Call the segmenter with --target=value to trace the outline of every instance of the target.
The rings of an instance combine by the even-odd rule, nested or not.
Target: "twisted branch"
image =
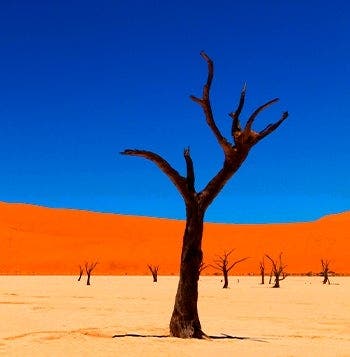
[[[180,175],[178,171],[173,168],[166,160],[159,155],[150,151],[145,150],[131,149],[127,149],[120,153],[123,155],[142,157],[151,161],[159,167],[163,173],[167,175],[169,179],[170,179],[181,194],[187,203],[189,197],[189,193],[187,187],[187,181],[184,177]]]
[[[215,136],[219,144],[222,148],[225,154],[227,154],[232,150],[231,145],[223,135],[222,135],[215,122],[211,106],[210,97],[210,93],[211,85],[214,73],[214,69],[213,62],[206,53],[202,51],[200,54],[207,63],[208,67],[208,73],[207,80],[203,87],[203,91],[202,98],[199,98],[195,96],[191,95],[190,98],[195,102],[201,106],[205,115],[206,121],[209,127]]]

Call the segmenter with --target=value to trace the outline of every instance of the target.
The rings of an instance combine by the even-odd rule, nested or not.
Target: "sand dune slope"
[[[32,205],[0,203],[0,274],[77,274],[78,266],[86,261],[99,261],[95,274],[148,274],[147,264],[158,264],[160,268],[159,274],[177,274],[184,226],[183,221],[121,215],[96,213],[84,211],[60,209],[51,209]],[[325,217],[315,222],[304,223],[253,225],[217,224],[205,223],[203,249],[205,262],[210,264],[216,256],[226,250],[235,249],[231,256],[234,260],[248,255],[249,259],[236,267],[232,274],[258,273],[258,264],[264,253],[277,256],[282,250],[290,273],[318,272],[320,268],[320,258],[331,259],[331,268],[339,273],[350,274],[350,212]],[[205,272],[212,275],[213,270],[209,268]]]

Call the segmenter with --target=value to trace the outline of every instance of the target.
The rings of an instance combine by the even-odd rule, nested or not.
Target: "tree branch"
[[[259,132],[258,139],[258,141],[262,140],[265,137],[271,133],[279,127],[282,123],[288,116],[289,114],[288,112],[284,112],[281,117],[277,122],[273,124],[269,124],[266,128]]]
[[[267,254],[265,255],[271,262],[273,267],[273,271],[276,271],[277,269],[275,261],[268,255]]]
[[[192,100],[201,106],[204,112],[206,119],[207,124],[214,134],[219,144],[222,148],[226,156],[232,149],[231,144],[227,140],[221,133],[216,124],[214,118],[212,111],[210,99],[210,93],[211,85],[214,73],[214,67],[213,62],[206,53],[202,51],[201,54],[202,58],[207,62],[208,68],[208,73],[207,80],[203,87],[203,91],[202,98],[199,98],[192,95],[190,97]]]
[[[246,88],[246,84],[244,84],[243,89],[242,87],[239,103],[237,108],[236,111],[229,113],[229,116],[233,119],[231,131],[231,134],[234,141],[236,143],[237,136],[241,133],[241,125],[239,119],[239,117],[243,108],[245,100]]]
[[[187,185],[189,192],[195,192],[195,186],[194,188],[195,181],[195,177],[193,163],[192,159],[190,155],[190,149],[188,146],[184,151],[184,156],[186,163],[187,175],[186,177]]]
[[[189,199],[189,193],[187,187],[187,182],[185,178],[179,174],[179,172],[172,167],[168,162],[159,155],[150,151],[133,149],[127,149],[120,153],[124,155],[134,156],[146,158],[156,164],[168,177],[173,183],[187,203]]]
[[[246,260],[250,257],[246,257],[244,258],[243,258],[231,264],[227,269],[228,272],[236,265],[241,262]]]
[[[279,101],[279,98],[275,98],[262,105],[255,110],[252,114],[247,121],[244,131],[247,133],[251,131],[251,128],[254,121],[259,114],[261,112],[265,109],[277,102]]]

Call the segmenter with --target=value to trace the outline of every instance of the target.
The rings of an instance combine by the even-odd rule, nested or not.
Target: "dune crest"
[[[149,274],[147,264],[155,264],[160,266],[159,275],[178,275],[184,221],[91,212],[71,209],[55,209],[25,204],[0,203],[0,233],[2,238],[0,245],[0,274],[36,274],[40,275],[63,274],[78,274],[80,263],[96,261],[100,262],[93,273],[103,275],[139,275]],[[280,224],[223,224],[205,223],[203,242],[204,261],[209,264],[224,251],[236,248],[231,258],[251,257],[246,261],[236,267],[231,274],[259,274],[259,262],[264,254],[276,255],[283,251],[288,273],[300,274],[320,271],[320,258],[331,259],[331,269],[341,274],[350,274],[350,251],[349,247],[350,211],[339,214],[327,216],[313,222]],[[203,274],[213,274],[214,270],[207,268]]]

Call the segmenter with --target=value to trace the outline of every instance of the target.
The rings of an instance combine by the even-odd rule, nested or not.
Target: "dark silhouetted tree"
[[[280,253],[279,258],[275,260],[273,259],[268,255],[265,256],[270,260],[272,265],[271,276],[274,276],[274,280],[275,279],[273,288],[279,288],[280,286],[279,282],[285,279],[287,275],[286,275],[285,271],[286,265],[283,265],[282,260],[282,253]],[[271,278],[270,276],[270,280],[271,282]]]
[[[83,274],[84,269],[83,268],[80,264],[79,266],[79,274],[78,281],[80,281]]]
[[[233,268],[235,266],[239,263],[244,261],[249,258],[247,257],[243,258],[235,261],[232,263],[229,262],[229,257],[233,251],[234,250],[232,250],[228,252],[224,252],[223,255],[219,256],[217,260],[215,260],[214,265],[211,265],[213,268],[222,272],[224,280],[224,283],[223,288],[228,288],[228,275],[229,273]]]
[[[210,93],[214,70],[213,61],[202,51],[201,57],[206,61],[208,68],[208,74],[206,82],[203,87],[202,97],[189,97],[202,108],[207,124],[215,137],[224,154],[224,161],[222,167],[201,191],[197,191],[195,187],[195,176],[194,167],[189,148],[184,149],[183,155],[186,165],[186,174],[183,176],[158,154],[147,150],[131,149],[124,150],[121,154],[125,155],[141,157],[151,161],[169,178],[178,190],[184,201],[186,209],[186,224],[183,238],[180,268],[180,274],[173,312],[170,322],[170,336],[185,338],[201,338],[206,336],[202,330],[197,310],[199,269],[202,259],[202,240],[204,216],[207,209],[228,181],[240,167],[247,157],[252,147],[277,129],[289,114],[285,111],[278,121],[268,125],[261,131],[253,131],[253,124],[260,112],[277,102],[278,98],[271,100],[257,108],[249,117],[245,125],[241,125],[240,116],[245,102],[246,86],[242,89],[237,109],[229,114],[231,121],[231,140],[225,137],[217,126],[213,114],[210,97]]]
[[[263,257],[262,262],[261,260],[259,264],[261,279],[261,284],[264,284],[265,282],[265,262]]]
[[[328,281],[328,285],[329,283],[330,285],[329,274],[334,274],[335,272],[329,270],[329,267],[330,261],[328,260],[321,259],[322,270],[320,274],[320,275],[324,277],[323,282],[323,284],[326,284]]]
[[[159,268],[158,264],[157,266],[152,265],[148,265],[148,267],[151,273],[153,278],[153,282],[157,282],[158,272]]]
[[[87,283],[85,284],[90,285],[91,285],[90,282],[91,273],[98,263],[97,262],[87,263],[86,261],[85,265],[85,269],[87,276]]]

